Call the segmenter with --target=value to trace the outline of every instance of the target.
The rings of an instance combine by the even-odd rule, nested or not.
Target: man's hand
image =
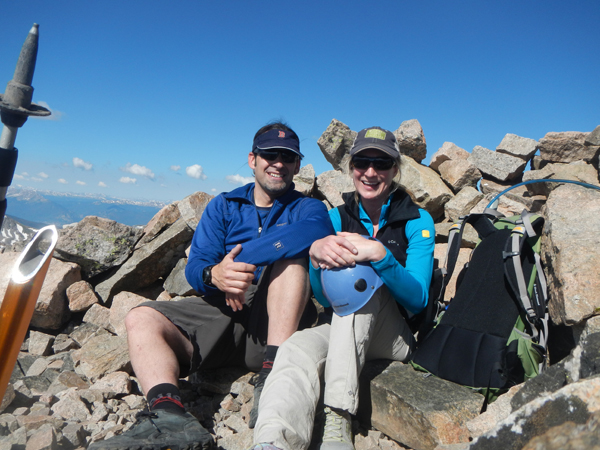
[[[220,290],[225,293],[226,304],[236,311],[241,310],[245,302],[245,294],[254,278],[255,265],[234,261],[235,257],[241,252],[242,248],[241,244],[237,244],[224,258],[220,263],[214,266],[211,272],[212,278],[212,283]]]
[[[319,267],[322,269],[328,269],[355,265],[355,256],[358,252],[355,246],[345,238],[341,236],[335,236],[331,235],[316,241],[311,246],[309,253],[313,267]]]

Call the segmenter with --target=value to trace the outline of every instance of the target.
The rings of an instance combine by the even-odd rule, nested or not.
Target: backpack
[[[486,395],[485,409],[487,403],[509,388],[539,374],[545,367],[548,330],[547,293],[545,278],[540,259],[540,242],[544,221],[543,217],[524,211],[520,215],[506,218],[491,209],[481,214],[473,214],[463,217],[452,226],[449,235],[445,267],[442,268],[442,284],[436,297],[431,297],[428,310],[430,330],[422,327],[419,332],[418,346],[411,359],[414,367],[453,382],[476,389]],[[464,228],[469,222],[479,234],[480,241],[472,252],[471,259],[458,276],[455,296],[444,309],[443,301],[446,287],[454,272]]]

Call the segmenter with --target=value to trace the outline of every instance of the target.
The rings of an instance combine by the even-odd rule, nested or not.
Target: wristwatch
[[[212,282],[212,269],[215,265],[209,265],[204,268],[202,274],[202,280],[204,284],[212,287],[216,287],[215,286]]]

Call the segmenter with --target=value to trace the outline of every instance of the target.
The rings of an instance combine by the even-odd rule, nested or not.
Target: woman
[[[261,399],[255,441],[266,443],[255,448],[274,449],[288,449],[307,448],[311,438],[315,411],[320,392],[319,375],[325,369],[325,385],[324,398],[326,421],[321,449],[354,449],[352,442],[350,414],[355,414],[358,407],[358,378],[366,360],[382,358],[403,361],[407,360],[414,346],[414,339],[403,315],[407,311],[416,314],[426,306],[433,264],[434,234],[433,220],[427,212],[417,207],[403,190],[399,188],[400,157],[395,137],[392,133],[378,127],[370,127],[359,132],[350,153],[349,166],[356,192],[344,195],[345,204],[330,211],[330,218],[337,234],[314,242],[310,249],[311,269],[311,282],[315,296],[325,306],[329,306],[321,284],[321,270],[352,266],[357,263],[369,263],[384,283],[365,305],[356,312],[343,316],[333,315],[331,323],[295,333],[281,348]]]

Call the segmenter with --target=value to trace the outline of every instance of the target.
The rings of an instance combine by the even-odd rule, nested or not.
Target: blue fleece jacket
[[[306,256],[313,241],[334,233],[326,208],[322,202],[305,196],[294,190],[293,184],[287,192],[276,199],[265,221],[261,225],[254,201],[254,182],[227,193],[223,193],[214,198],[207,206],[194,234],[185,273],[188,281],[192,287],[202,295],[213,295],[221,292],[217,288],[205,285],[202,280],[202,271],[206,266],[220,263],[226,255],[238,244],[242,244],[242,251],[234,260],[256,265],[255,283],[263,267],[281,259],[292,259]]]

